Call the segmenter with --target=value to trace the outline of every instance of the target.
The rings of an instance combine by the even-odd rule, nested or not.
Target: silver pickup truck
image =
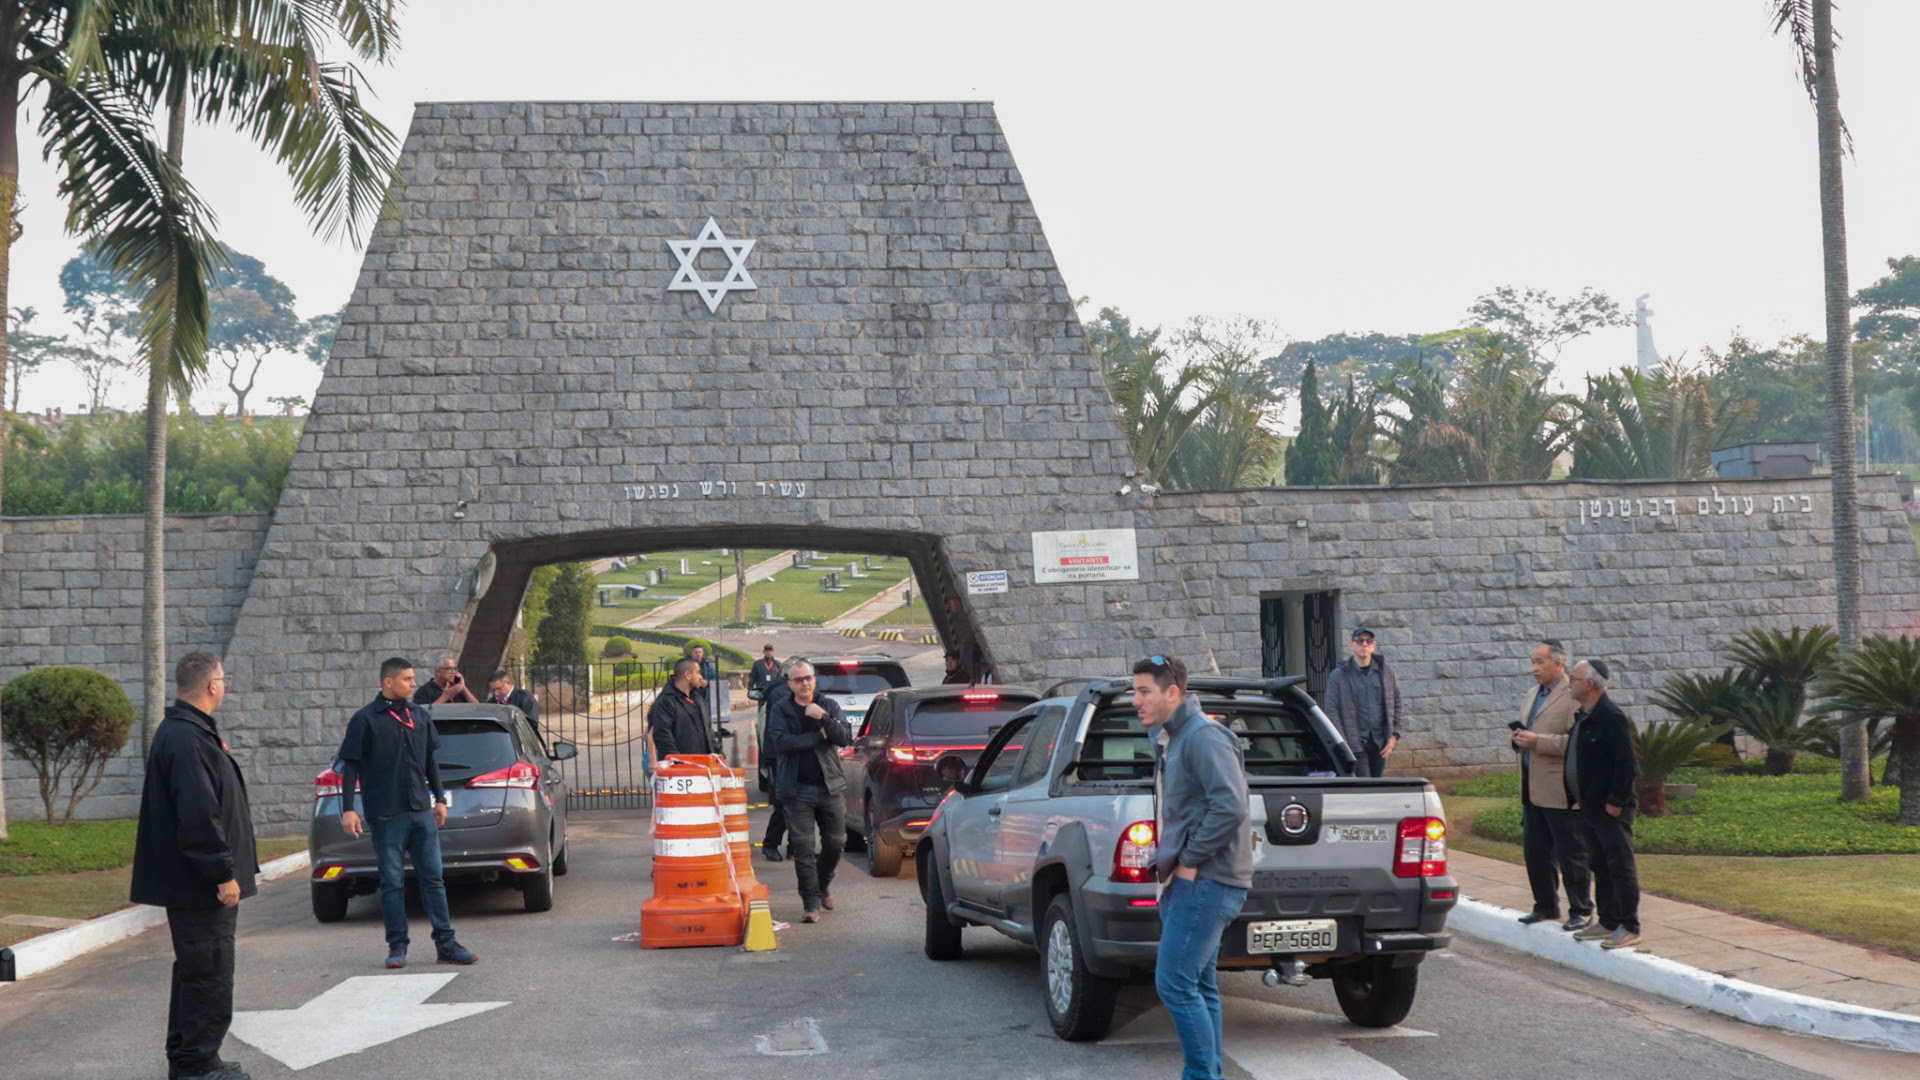
[[[1100,1039],[1110,1027],[1118,987],[1152,972],[1160,928],[1155,880],[1154,745],[1134,710],[1128,680],[1098,681],[1029,706],[998,729],[973,768],[943,799],[916,853],[926,915],[925,952],[934,961],[959,959],[965,927],[986,926],[1039,949],[1045,962],[1047,1015],[1056,1033],[1067,1040]],[[1410,1011],[1424,954],[1448,944],[1445,925],[1457,888],[1447,871],[1444,812],[1437,791],[1422,778],[1353,778],[1353,752],[1295,678],[1252,680],[1194,678],[1188,686],[1207,715],[1239,735],[1245,755],[1254,841],[1254,883],[1239,917],[1224,936],[1219,969],[1268,969],[1267,981],[1303,985],[1315,978],[1331,978],[1342,1009],[1355,1024],[1382,1027],[1400,1022]]]

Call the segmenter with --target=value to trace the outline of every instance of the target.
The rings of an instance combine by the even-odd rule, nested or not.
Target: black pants
[[[1355,777],[1377,778],[1384,776],[1385,757],[1381,753],[1381,748],[1369,737],[1363,737],[1360,743],[1353,748],[1356,754]]]
[[[1601,805],[1574,811],[1574,820],[1588,851],[1594,879],[1596,908],[1600,924],[1610,930],[1624,926],[1634,934],[1640,931],[1638,912],[1640,893],[1633,842],[1632,825],[1637,814],[1634,808],[1626,808],[1616,819]]]
[[[1559,918],[1559,888],[1564,884],[1569,915],[1586,918],[1593,913],[1592,882],[1586,846],[1574,821],[1575,811],[1535,806],[1526,796],[1525,777],[1523,772],[1523,854],[1534,901],[1533,912]]]
[[[778,848],[786,837],[788,830],[784,809],[778,802],[774,801],[762,844],[763,849],[769,850]]]
[[[167,908],[168,920],[176,959],[173,965],[166,1051],[171,1073],[190,1076],[214,1072],[220,1060],[218,1054],[232,1021],[237,907],[218,906],[210,908]]]
[[[801,784],[783,804],[789,836],[789,849],[796,873],[798,888],[805,910],[814,911],[821,907],[821,897],[831,891],[832,880],[844,847],[846,835],[844,801],[840,794],[815,785]]]

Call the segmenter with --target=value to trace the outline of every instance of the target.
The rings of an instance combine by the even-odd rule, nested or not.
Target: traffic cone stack
[[[656,769],[654,779],[653,841],[654,845],[654,896],[641,906],[641,943],[644,948],[659,948],[742,944],[748,903],[737,881],[722,803],[724,782],[732,773],[719,758],[710,756],[669,756]]]
[[[768,886],[758,881],[753,868],[745,774],[744,770],[729,770],[729,775],[721,781],[721,799],[725,827],[738,888],[744,904],[756,899],[764,901],[769,898]]]

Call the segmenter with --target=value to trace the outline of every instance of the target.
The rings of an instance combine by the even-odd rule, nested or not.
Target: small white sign
[[[1002,569],[997,571],[969,572],[965,575],[968,595],[988,594],[1000,594],[1009,592],[1009,582],[1008,573]]]
[[[1032,532],[1036,584],[1055,584],[1113,580],[1136,580],[1140,577],[1135,529],[1124,529]]]

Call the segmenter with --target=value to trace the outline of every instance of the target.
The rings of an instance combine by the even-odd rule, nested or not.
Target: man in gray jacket
[[[1383,777],[1385,761],[1393,752],[1402,733],[1403,701],[1397,676],[1384,659],[1375,655],[1375,635],[1367,626],[1353,629],[1349,647],[1353,657],[1337,666],[1328,678],[1322,708],[1339,728],[1356,756],[1355,775],[1366,777]]]
[[[1243,755],[1238,738],[1223,726],[1208,719],[1186,693],[1187,669],[1182,661],[1157,654],[1133,666],[1134,705],[1150,736],[1164,728],[1168,735],[1159,769],[1157,875],[1164,885],[1159,904],[1162,923],[1155,973],[1157,991],[1171,1018],[1184,1052],[1183,1080],[1222,1080],[1222,1012],[1215,967],[1224,931],[1240,913],[1252,881],[1252,834]]]

